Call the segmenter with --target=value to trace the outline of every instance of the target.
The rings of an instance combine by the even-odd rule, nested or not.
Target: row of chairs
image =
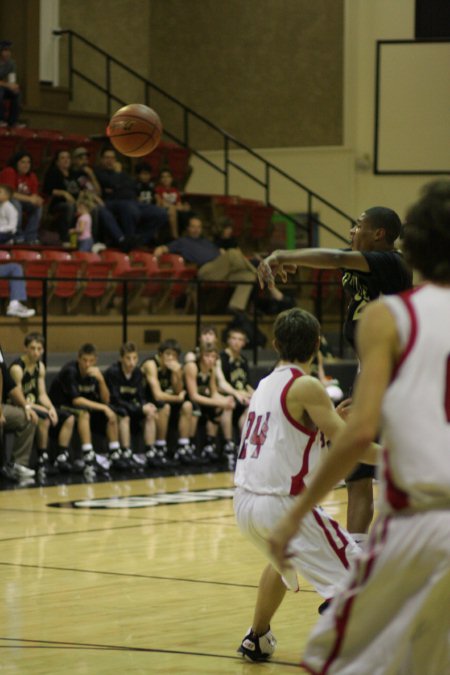
[[[110,249],[105,249],[99,253],[78,251],[70,252],[59,249],[11,249],[10,251],[0,250],[0,262],[19,262],[23,267],[25,277],[34,277],[26,280],[28,298],[37,302],[42,301],[44,289],[43,279],[47,279],[47,301],[58,298],[64,301],[65,310],[70,313],[77,307],[83,298],[89,299],[94,305],[93,309],[99,312],[104,311],[115,297],[123,298],[125,287],[123,282],[127,282],[128,303],[131,308],[140,298],[147,298],[155,312],[171,301],[172,305],[183,294],[187,292],[188,282],[196,277],[196,268],[187,266],[180,256],[168,253],[158,259],[152,253],[138,250],[128,254]],[[0,299],[9,299],[8,280],[1,279],[0,284]]]
[[[212,199],[213,218],[216,222],[219,218],[224,217],[229,218],[233,223],[233,234],[238,238],[248,238],[251,242],[260,243],[262,246],[267,245],[267,241],[273,231],[272,218],[274,211],[273,207],[266,205],[259,201],[232,196],[222,195],[215,195]]]

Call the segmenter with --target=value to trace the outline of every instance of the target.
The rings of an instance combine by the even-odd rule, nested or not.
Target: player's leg
[[[368,530],[373,518],[374,509],[373,488],[373,480],[375,473],[374,466],[363,464],[359,464],[346,481],[348,496],[347,519],[347,529],[352,535],[358,543],[363,543],[367,538]]]
[[[274,615],[281,603],[286,593],[287,589],[279,574],[269,563],[263,571],[259,582],[257,596],[252,625],[244,638],[238,650],[242,655],[254,661],[263,661],[270,657],[273,653],[276,646],[276,640],[270,629],[270,623]]]

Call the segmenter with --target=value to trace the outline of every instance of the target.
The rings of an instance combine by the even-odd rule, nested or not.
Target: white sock
[[[108,448],[110,452],[114,452],[114,451],[119,449],[120,447],[120,445],[118,441],[114,441],[116,442],[109,442],[108,444]]]
[[[88,444],[82,444],[81,448],[83,453],[85,453],[89,452],[93,450],[93,447],[91,443],[86,443]]]

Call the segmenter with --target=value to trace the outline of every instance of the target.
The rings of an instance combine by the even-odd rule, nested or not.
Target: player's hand
[[[97,366],[91,366],[86,370],[87,375],[91,376],[100,381],[100,380],[104,378],[100,370]]]
[[[179,402],[183,402],[185,401],[187,392],[184,390],[183,390],[177,394],[177,401]]]
[[[291,567],[289,560],[292,556],[289,552],[289,543],[299,529],[299,523],[291,517],[289,512],[278,524],[269,537],[269,547],[272,558],[281,571]]]
[[[48,410],[48,416],[52,425],[55,426],[58,422],[58,416],[56,411],[54,407],[53,407]]]
[[[103,410],[104,413],[107,418],[108,422],[114,421],[116,418],[116,414],[108,405],[104,405]]]
[[[25,415],[28,421],[35,425],[37,425],[39,420],[37,413],[30,407],[27,405],[24,410],[25,411]]]
[[[296,271],[297,265],[290,263],[280,263],[276,257],[276,252],[274,252],[259,263],[257,270],[258,277],[261,289],[266,285],[269,289],[275,287],[275,278],[278,274],[284,284],[287,280],[287,274]]]
[[[351,398],[346,398],[348,399],[344,399],[336,408],[336,411],[343,420],[346,421],[349,415],[351,410],[352,400]]]
[[[226,410],[230,410],[234,409],[236,404],[235,400],[233,396],[228,396],[224,397],[224,403],[223,408]]]

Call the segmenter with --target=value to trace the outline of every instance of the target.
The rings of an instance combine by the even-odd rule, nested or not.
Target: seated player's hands
[[[86,371],[89,376],[93,377],[99,381],[103,379],[103,376],[100,370],[97,366],[90,366]]]
[[[184,402],[184,401],[186,398],[187,392],[184,390],[183,390],[176,395],[177,397],[178,402]]]
[[[58,416],[56,411],[54,407],[52,407],[48,409],[48,416],[52,425],[55,426],[58,422]]]
[[[265,284],[269,288],[275,288],[275,278],[278,274],[284,284],[287,280],[287,274],[295,272],[297,268],[297,265],[290,263],[280,263],[277,259],[277,253],[273,251],[273,253],[260,262],[258,266],[257,271],[260,287],[264,288]]]
[[[145,416],[146,415],[152,415],[152,416],[156,415],[157,410],[156,406],[152,403],[147,403],[143,405],[142,410]]]
[[[222,397],[222,402],[223,400],[222,406],[224,410],[231,410],[235,408],[235,400],[233,396],[224,396],[226,397]]]
[[[242,405],[247,406],[249,405],[250,397],[248,393],[243,391],[236,391],[234,395],[235,399]]]
[[[105,415],[107,418],[108,422],[114,421],[116,418],[116,414],[109,406],[105,404],[103,408],[103,411]]]

